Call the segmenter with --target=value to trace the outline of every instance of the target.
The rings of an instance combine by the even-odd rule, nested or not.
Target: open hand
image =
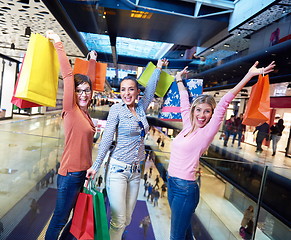
[[[257,66],[259,63],[257,60],[254,65],[249,69],[248,73],[252,75],[252,76],[256,76],[260,74],[265,75],[263,74],[267,74],[273,71],[274,71],[275,63],[275,61],[272,61],[267,67],[257,68]]]
[[[165,58],[161,59],[159,59],[157,65],[158,68],[162,68],[162,66],[167,66],[169,63],[167,59]]]
[[[188,69],[187,71],[188,67],[187,65],[182,71],[178,71],[176,74],[176,82],[178,80],[182,80],[183,75],[185,75],[189,73]]]

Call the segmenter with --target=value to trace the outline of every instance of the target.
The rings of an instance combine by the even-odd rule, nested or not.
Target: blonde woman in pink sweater
[[[194,239],[191,227],[191,217],[199,201],[199,189],[195,177],[201,155],[206,151],[219,129],[224,117],[227,107],[237,94],[251,79],[251,78],[260,74],[272,72],[275,65],[273,61],[267,68],[257,68],[258,62],[256,62],[240,82],[223,97],[217,105],[213,97],[209,95],[200,95],[190,104],[187,90],[184,85],[182,80],[182,76],[187,73],[187,66],[182,71],[177,73],[176,78],[180,96],[180,100],[183,128],[182,130],[173,141],[171,147],[171,154],[168,172],[168,199],[171,210],[171,227],[170,240],[190,240]]]

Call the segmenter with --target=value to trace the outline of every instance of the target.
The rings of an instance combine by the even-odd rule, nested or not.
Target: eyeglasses
[[[82,95],[84,93],[87,95],[91,94],[91,90],[89,89],[81,90],[83,89],[76,89],[76,93],[79,95]]]
[[[140,121],[138,121],[139,126],[141,129],[140,135],[141,137],[145,137],[145,131],[143,123]]]

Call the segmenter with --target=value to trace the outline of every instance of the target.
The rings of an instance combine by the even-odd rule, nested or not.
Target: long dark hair
[[[283,119],[279,119],[277,124],[279,127],[283,127],[284,126],[283,123],[284,125],[284,120]]]
[[[138,88],[138,83],[135,77],[131,76],[128,76],[124,77],[120,82],[120,86],[121,84],[124,80],[131,80],[135,83],[137,90]]]

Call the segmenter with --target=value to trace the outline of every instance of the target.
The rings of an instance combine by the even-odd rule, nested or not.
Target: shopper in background
[[[274,156],[276,154],[277,146],[278,143],[281,138],[282,134],[282,133],[284,129],[285,128],[283,119],[279,119],[277,123],[270,128],[271,132],[270,135],[271,133],[272,146],[273,152],[272,156]]]
[[[92,85],[88,76],[79,74],[74,75],[68,59],[65,53],[64,48],[59,36],[52,31],[47,31],[47,37],[54,41],[54,45],[57,51],[64,83],[64,92],[62,117],[64,122],[65,144],[60,166],[58,170],[57,183],[57,194],[56,207],[46,233],[45,240],[56,240],[64,226],[66,226],[62,233],[60,239],[74,238],[69,231],[72,222],[67,223],[71,212],[75,205],[79,193],[83,187],[86,175],[86,171],[92,164],[92,148],[93,138],[95,131],[95,127],[88,113],[88,108],[92,95]],[[97,55],[91,51],[90,56],[94,58],[90,60],[90,65],[95,67],[95,63]]]
[[[136,79],[128,76],[123,79],[120,84],[120,94],[123,102],[113,105],[110,109],[105,129],[99,146],[96,160],[92,167],[87,172],[87,177],[94,177],[100,167],[115,136],[116,136],[116,145],[111,154],[108,169],[106,183],[106,187],[109,199],[111,212],[110,231],[110,240],[121,240],[125,227],[130,224],[132,215],[137,199],[140,183],[140,161],[145,160],[145,152],[144,139],[149,129],[149,125],[146,118],[146,111],[153,98],[160,75],[162,66],[166,66],[169,62],[165,59],[160,59],[150,79],[144,92],[144,96],[136,104],[136,100],[140,92]]]
[[[232,145],[231,145],[233,148],[234,144],[235,141],[237,135],[238,137],[238,148],[241,149],[242,149],[241,144],[242,137],[244,132],[245,132],[245,127],[246,127],[243,123],[242,125],[243,118],[243,114],[241,113],[239,117],[235,118],[234,123],[234,129],[233,134]]]
[[[213,97],[209,95],[201,95],[194,99],[192,104],[189,103],[189,96],[187,90],[184,85],[181,77],[187,73],[187,67],[176,74],[176,81],[179,89],[183,127],[181,131],[172,142],[170,160],[168,170],[168,199],[171,210],[171,225],[170,240],[179,240],[183,239],[192,240],[194,239],[191,226],[191,218],[195,210],[199,200],[199,188],[195,177],[201,155],[205,152],[216,135],[223,120],[227,108],[229,104],[245,85],[255,76],[272,72],[275,65],[273,61],[267,68],[257,68],[258,62],[256,62],[249,70],[242,80],[221,99],[216,108],[216,103]]]
[[[266,122],[256,127],[255,131],[252,133],[254,134],[258,131],[257,135],[256,140],[257,147],[255,152],[261,153],[263,151],[262,146],[263,141],[264,139],[268,139],[269,133],[270,128],[268,122],[267,124]]]
[[[224,126],[224,131],[225,135],[224,140],[224,146],[227,147],[227,145],[230,135],[232,135],[234,130],[235,125],[234,120],[235,120],[235,116],[233,115],[231,115],[230,119],[226,120]]]

